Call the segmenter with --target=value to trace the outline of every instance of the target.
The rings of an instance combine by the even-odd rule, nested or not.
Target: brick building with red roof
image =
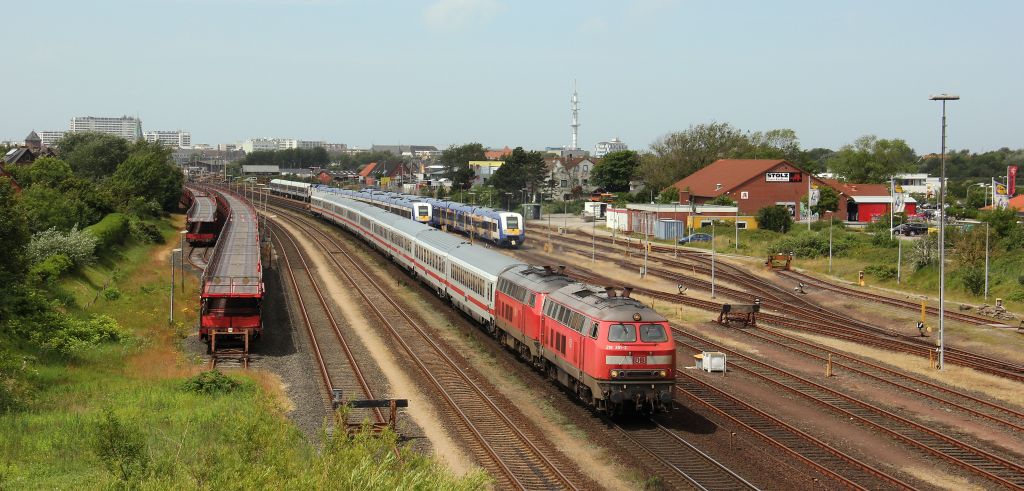
[[[891,199],[888,186],[884,184],[851,184],[829,179],[822,179],[803,170],[794,164],[785,160],[761,159],[720,159],[674,184],[679,193],[679,203],[703,205],[722,195],[727,196],[738,204],[740,214],[753,215],[765,206],[780,205],[789,208],[795,220],[807,220],[806,210],[801,211],[800,201],[807,196],[809,184],[818,187],[830,187],[839,194],[839,206],[834,215],[838,218],[853,222],[867,222],[887,214]],[[915,203],[910,199],[905,212],[913,214]]]

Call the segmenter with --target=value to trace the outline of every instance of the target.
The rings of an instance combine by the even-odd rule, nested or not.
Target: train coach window
[[[592,339],[597,339],[598,335],[599,324],[597,322],[593,322],[590,330],[589,337],[594,338]]]
[[[639,326],[640,338],[642,342],[663,342],[667,341],[667,335],[663,325],[656,324],[643,324]]]
[[[631,324],[614,324],[609,326],[608,341],[613,342],[636,342],[636,335],[635,326]]]
[[[531,308],[535,307],[536,299],[536,294],[532,293],[529,295],[529,299],[528,304]]]

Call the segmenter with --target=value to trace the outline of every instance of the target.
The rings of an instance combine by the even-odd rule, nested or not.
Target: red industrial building
[[[820,188],[829,187],[839,193],[839,206],[834,216],[849,222],[869,222],[889,213],[889,207],[892,201],[888,186],[884,184],[849,184],[830,179],[822,179],[810,174],[788,161],[768,159],[720,159],[672,185],[679,191],[679,203],[703,205],[722,195],[727,196],[737,203],[740,215],[753,215],[765,206],[780,205],[789,208],[795,220],[807,220],[807,210],[801,210],[800,202],[807,196],[809,185]],[[916,202],[911,198],[907,198],[904,212],[912,215],[916,210]]]

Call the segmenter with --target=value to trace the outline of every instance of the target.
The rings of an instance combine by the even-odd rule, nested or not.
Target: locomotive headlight
[[[613,378],[617,378],[619,375],[619,371],[617,370],[612,370],[611,373],[611,377]]]
[[[659,376],[662,377],[666,377],[667,375],[667,370],[662,370],[659,372]]]

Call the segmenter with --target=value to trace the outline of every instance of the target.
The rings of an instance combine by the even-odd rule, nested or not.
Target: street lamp
[[[958,95],[942,94],[929,97],[930,100],[942,102],[941,136],[941,165],[939,203],[939,231],[938,244],[940,264],[939,320],[939,337],[938,360],[937,366],[940,371],[944,368],[944,293],[945,280],[944,233],[946,217],[945,202],[946,181],[945,164],[946,132],[946,102],[960,99]]]
[[[186,230],[179,231],[180,237],[180,246],[181,254],[179,258],[179,269],[181,276],[181,289],[184,294],[185,288],[185,277],[183,269],[184,240],[187,232]]]
[[[174,300],[175,272],[174,255],[182,252],[182,249],[173,249],[170,263],[171,269],[170,299],[169,320],[169,324],[173,324],[174,320]]]
[[[508,192],[502,193],[507,196],[506,211],[511,211],[511,197],[514,193]]]

